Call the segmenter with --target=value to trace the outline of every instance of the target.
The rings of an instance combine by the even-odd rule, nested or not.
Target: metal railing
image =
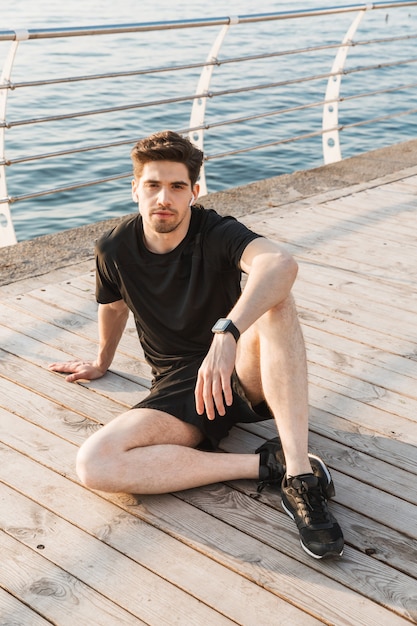
[[[0,31],[0,42],[11,42],[0,80],[0,247],[17,243],[11,212],[12,205],[19,202],[63,194],[68,202],[68,194],[131,177],[131,171],[113,171],[104,176],[11,195],[7,192],[6,171],[19,165],[29,166],[34,163],[42,170],[42,163],[57,159],[59,169],[66,168],[61,164],[64,157],[72,157],[70,168],[73,172],[75,160],[84,154],[102,151],[115,151],[122,146],[130,146],[137,140],[119,128],[120,138],[111,141],[87,142],[56,150],[54,140],[45,143],[52,146],[52,150],[8,157],[9,143],[8,134],[11,130],[43,127],[53,123],[55,131],[72,136],[74,119],[85,128],[85,120],[108,116],[112,121],[130,113],[146,112],[150,120],[158,112],[182,105],[189,105],[189,121],[175,131],[185,134],[204,151],[207,137],[221,129],[229,128],[228,150],[206,152],[200,183],[203,196],[207,191],[206,171],[212,163],[233,155],[274,148],[317,137],[321,138],[324,164],[342,159],[340,131],[417,113],[417,107],[404,107],[400,110],[384,112],[368,119],[357,119],[341,124],[339,120],[339,103],[414,90],[417,86],[414,80],[357,91],[347,96],[341,97],[342,79],[405,67],[415,68],[417,57],[412,55],[346,68],[346,59],[350,50],[364,48],[377,44],[381,46],[410,42],[417,38],[414,32],[386,37],[380,36],[354,41],[355,34],[366,12],[417,6],[415,2],[379,2],[371,4],[356,4],[343,7],[204,19],[91,27]],[[17,51],[23,42],[41,42],[46,46],[48,40],[70,40],[74,38],[129,37],[130,43],[140,34],[176,32],[188,29],[209,30],[212,37],[213,27],[220,27],[205,61],[155,64],[151,66],[78,75],[48,77],[48,63],[42,77],[29,80],[11,80]],[[94,85],[116,80],[118,87],[112,90],[119,100],[128,79],[164,80],[168,75],[180,95],[126,102],[127,98],[112,106],[84,107],[68,112],[61,110],[34,116],[27,115],[26,100],[16,108],[18,116],[11,119],[6,115],[9,95],[26,90],[52,89],[55,95],[61,87],[68,89],[78,85]],[[220,50],[229,31],[245,25],[266,24],[299,19],[316,20],[323,16],[340,16],[352,13],[353,18],[342,40],[320,43],[297,48],[280,48],[257,53],[220,58]],[[283,79],[260,82],[255,70],[255,81],[219,89],[212,89],[214,71],[230,65],[234,76],[244,72],[249,63],[260,61],[272,62],[296,56],[306,59],[317,53],[333,56],[333,63],[317,73],[294,75]],[[321,126],[300,132],[305,125],[302,120],[291,136],[270,139],[241,146],[241,141],[232,142],[229,137],[237,136],[229,129],[251,123],[270,123],[289,114],[299,116],[314,109],[322,111]],[[287,105],[275,95],[265,108],[260,108],[256,94],[267,94],[283,87],[287,90],[301,87],[307,95],[299,103]],[[246,114],[234,115],[211,121],[207,119],[207,104],[225,98],[230,109],[249,109]],[[195,90],[181,93],[183,73],[197,80]],[[308,93],[312,85],[324,82],[326,87],[320,99]],[[17,143],[17,151],[27,144],[24,133]],[[26,188],[25,175],[21,175],[19,186]],[[249,96],[255,97],[251,110]],[[70,202],[78,203],[77,195]],[[164,93],[172,89],[165,86]],[[35,178],[40,179],[36,169]]]

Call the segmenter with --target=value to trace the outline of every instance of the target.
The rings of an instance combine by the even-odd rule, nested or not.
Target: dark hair
[[[131,156],[133,164],[134,176],[139,179],[142,174],[143,168],[146,163],[152,161],[159,161],[163,160],[183,163],[187,168],[192,187],[194,186],[198,178],[203,161],[203,152],[193,145],[189,139],[183,137],[174,131],[167,130],[161,132],[155,133],[138,141],[131,152]]]

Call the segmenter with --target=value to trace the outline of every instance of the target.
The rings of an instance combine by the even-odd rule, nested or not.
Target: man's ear
[[[138,203],[139,200],[137,192],[137,182],[134,178],[131,183],[132,187],[132,200],[136,203]]]
[[[192,190],[192,192],[194,199],[193,203],[194,202],[196,201],[199,195],[200,190],[200,186],[197,182],[193,187]]]

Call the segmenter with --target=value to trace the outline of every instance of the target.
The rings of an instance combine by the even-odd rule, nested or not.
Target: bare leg
[[[146,409],[133,409],[119,416],[88,439],[80,449],[77,459],[77,471],[82,481],[89,487],[103,491],[151,494],[166,493],[226,480],[243,479],[257,479],[259,475],[259,455],[211,453],[193,449],[203,440],[199,429],[163,412]],[[274,414],[282,442],[288,474],[295,475],[312,472],[307,454],[308,444],[308,418],[307,373],[304,342],[291,296],[279,306],[267,312],[240,338],[236,369],[249,398],[255,404],[265,399]]]
[[[244,478],[257,479],[259,475],[259,455],[215,453],[207,452],[194,449],[202,440],[202,435],[197,427],[187,424],[168,414],[148,409],[133,409],[116,418],[89,438],[80,449],[77,459],[77,473],[86,486],[103,491],[148,494],[166,493],[209,484],[224,480],[231,480]]]
[[[307,368],[304,342],[293,299],[290,295],[281,305],[270,310],[259,319],[256,324],[242,335],[240,342],[236,370],[250,400],[255,403],[265,399],[275,418],[281,439],[287,467],[287,473],[294,476],[312,471],[308,456],[308,413]]]

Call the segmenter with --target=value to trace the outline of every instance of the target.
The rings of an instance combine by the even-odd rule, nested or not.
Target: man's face
[[[132,191],[133,197],[139,204],[139,211],[142,215],[145,235],[154,236],[158,234],[166,234],[173,233],[173,236],[185,236],[188,229],[191,214],[190,205],[198,193],[198,184],[192,189],[187,167],[182,163],[167,161],[152,161],[145,164],[140,179],[132,181]]]

